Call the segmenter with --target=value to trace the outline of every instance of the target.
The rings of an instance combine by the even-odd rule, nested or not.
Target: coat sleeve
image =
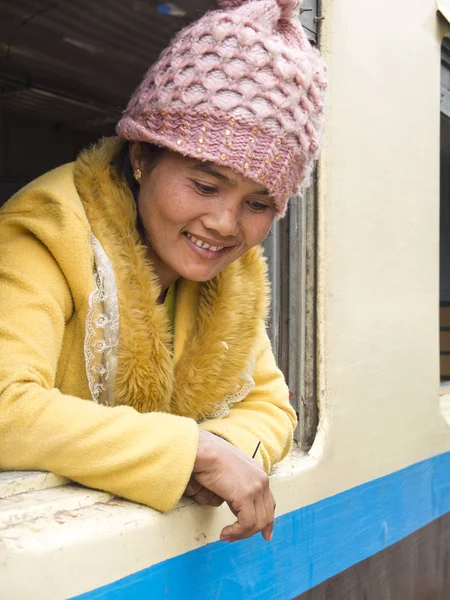
[[[73,301],[64,273],[54,255],[40,237],[25,227],[26,216],[0,218],[0,470],[46,470],[62,475],[87,486],[104,490],[163,511],[170,510],[180,498],[190,477],[197,452],[198,428],[194,420],[162,413],[141,414],[129,407],[109,407],[98,405],[89,400],[62,394],[55,383],[65,324],[73,317]]]
[[[255,347],[256,361],[253,377],[255,384],[254,390],[242,401],[233,405],[228,415],[223,418],[212,419],[201,422],[200,427],[222,437],[252,457],[259,441],[261,442],[256,458],[263,466],[268,474],[274,464],[283,459],[289,451],[292,445],[293,431],[297,422],[296,414],[289,402],[289,392],[283,375],[277,366],[266,331],[264,322],[262,320]]]

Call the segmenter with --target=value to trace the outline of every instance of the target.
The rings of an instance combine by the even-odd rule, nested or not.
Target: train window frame
[[[317,250],[318,196],[318,179],[316,171],[312,184],[305,192],[302,198],[294,196],[290,201],[285,219],[275,222],[269,235],[264,244],[267,259],[272,292],[268,331],[275,358],[287,381],[290,393],[290,399],[298,418],[298,424],[294,433],[294,438],[300,450],[306,453],[310,450],[316,435],[319,419],[319,412],[317,391]],[[316,46],[319,40],[320,12],[320,0],[304,0],[300,12],[300,19],[311,43]]]
[[[439,215],[439,348],[440,366],[439,370],[440,392],[440,407],[444,415],[450,415],[450,39],[444,37],[441,44],[440,109],[440,175],[439,202],[440,208]],[[444,230],[444,221],[449,223]]]
[[[297,197],[291,198],[288,211],[284,219],[276,222],[264,244],[267,258],[272,294],[269,322],[269,336],[277,363],[284,374],[290,390],[290,400],[298,416],[298,423],[294,437],[300,449],[306,452],[310,449],[315,438],[319,416],[316,390],[317,354],[316,326],[317,316],[317,178],[301,199]]]

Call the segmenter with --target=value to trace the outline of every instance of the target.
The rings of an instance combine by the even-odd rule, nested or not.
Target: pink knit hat
[[[227,166],[266,187],[275,200],[278,216],[285,215],[289,195],[302,191],[308,184],[318,153],[323,120],[323,104],[326,85],[326,68],[318,53],[310,44],[301,26],[298,14],[298,0],[218,0],[219,10],[208,12],[198,21],[182,30],[147,73],[135,93],[117,126],[118,135],[127,140],[152,142],[192,157]]]

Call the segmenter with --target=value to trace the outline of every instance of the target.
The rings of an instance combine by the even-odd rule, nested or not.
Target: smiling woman
[[[275,506],[267,474],[289,451],[296,420],[282,373],[277,368],[265,329],[268,299],[265,261],[260,246],[275,219],[284,216],[289,195],[306,187],[317,156],[322,125],[325,70],[319,55],[311,47],[299,23],[296,0],[221,0],[220,10],[211,12],[181,32],[146,74],[117,126],[118,138],[104,140],[80,155],[76,162],[47,173],[21,190],[3,206],[0,215],[0,468],[49,470],[85,485],[105,490],[163,511],[171,510],[184,493],[199,503],[217,506],[226,500],[237,520],[222,530],[222,540],[235,541],[261,532],[266,540],[271,539]]]

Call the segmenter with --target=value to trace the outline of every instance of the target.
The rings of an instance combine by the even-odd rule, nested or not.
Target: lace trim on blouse
[[[228,415],[233,405],[243,400],[246,396],[252,392],[256,385],[253,376],[255,365],[255,359],[253,356],[247,368],[242,372],[240,381],[232,392],[225,395],[223,400],[214,412],[205,416],[205,419],[209,419],[222,418]]]
[[[116,282],[112,265],[100,243],[91,232],[91,242],[94,254],[95,269],[93,274],[94,288],[89,297],[89,307],[86,322],[86,331],[84,349],[87,377],[92,398],[95,402],[111,406],[114,406],[114,386],[117,364],[117,349],[119,341],[119,308]]]

